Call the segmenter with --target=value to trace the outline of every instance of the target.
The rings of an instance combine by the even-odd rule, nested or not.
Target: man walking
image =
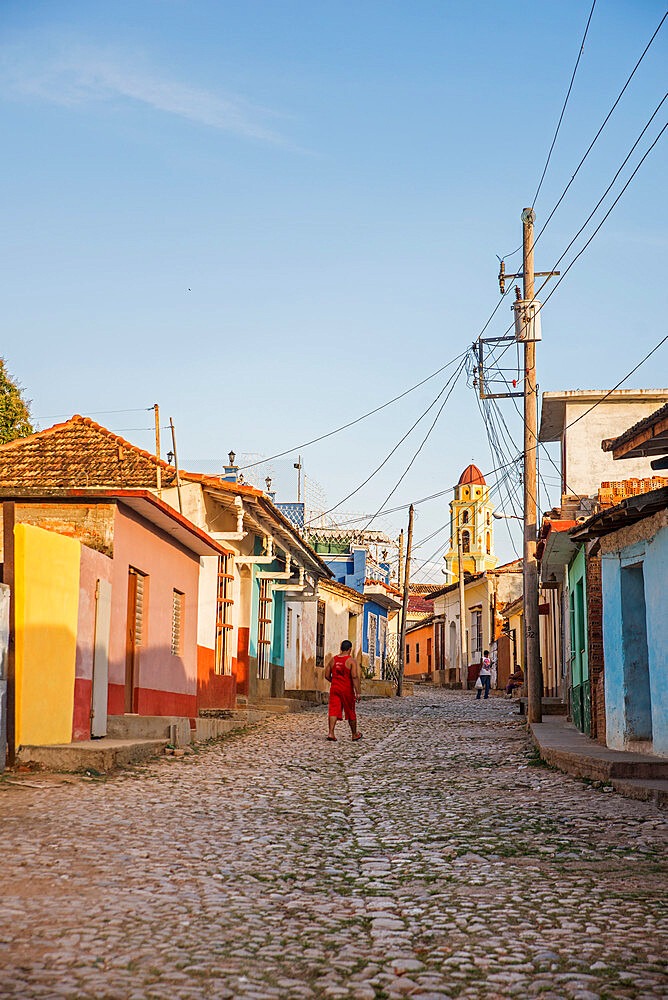
[[[344,714],[349,723],[353,742],[362,738],[362,734],[358,733],[355,706],[360,696],[360,671],[355,659],[351,654],[352,648],[352,643],[345,639],[341,644],[341,653],[330,660],[325,672],[325,679],[331,682],[328,713],[329,733],[327,739],[331,741],[336,741],[335,730],[336,722],[342,720]]]
[[[484,699],[488,698],[490,688],[492,671],[491,661],[489,657],[489,651],[485,650],[483,654],[482,663],[479,675],[482,685],[477,691],[476,699],[479,700],[484,688]]]

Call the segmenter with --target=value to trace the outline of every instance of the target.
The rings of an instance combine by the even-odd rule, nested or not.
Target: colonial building
[[[498,560],[494,553],[493,512],[494,508],[489,499],[489,490],[482,474],[476,466],[471,464],[463,471],[454,492],[454,498],[450,504],[450,547],[445,558],[447,574],[453,579],[457,578],[459,565],[458,544],[458,532],[461,532],[461,541],[464,572],[475,574],[493,569],[497,564]]]

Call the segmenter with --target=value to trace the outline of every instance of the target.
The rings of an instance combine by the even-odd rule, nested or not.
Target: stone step
[[[277,714],[282,714],[296,712],[300,712],[314,707],[314,702],[288,697],[283,698],[272,698],[253,700],[250,707],[266,712]]]
[[[547,717],[543,722],[530,724],[530,731],[543,759],[548,763],[577,777],[586,777],[598,780],[625,779],[668,780],[668,758],[611,749],[590,739],[563,718],[564,717]]]
[[[612,780],[612,785],[616,791],[625,796],[645,801],[654,801],[659,809],[668,809],[668,780],[655,779],[657,780],[633,778],[618,778]]]
[[[136,740],[153,739],[163,739],[177,746],[189,745],[192,738],[192,727],[189,719],[184,717],[162,716],[147,716],[135,714],[128,714],[119,716],[109,716],[107,722],[107,737],[115,739],[132,739]]]
[[[65,772],[82,772],[90,770],[99,773],[103,773],[163,754],[168,740],[148,739],[139,740],[102,738],[102,739],[78,741],[69,744],[53,745],[32,745],[22,746],[17,755],[19,764],[30,764],[50,770]]]

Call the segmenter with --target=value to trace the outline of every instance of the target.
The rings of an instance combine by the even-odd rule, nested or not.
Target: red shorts
[[[356,721],[355,702],[354,695],[348,695],[343,693],[333,692],[330,691],[329,698],[329,705],[328,716],[335,717],[339,720],[343,720],[343,715],[345,712],[345,718],[350,721]]]

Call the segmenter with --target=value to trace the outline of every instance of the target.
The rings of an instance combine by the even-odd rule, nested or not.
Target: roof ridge
[[[79,414],[74,414],[72,418],[65,423],[72,423],[79,422],[90,427],[108,437],[123,447],[126,447],[148,459],[157,466],[159,464],[162,468],[176,471],[176,467],[169,464],[162,459],[158,459],[156,455],[141,448],[114,432],[94,421],[89,417],[85,417]]]

